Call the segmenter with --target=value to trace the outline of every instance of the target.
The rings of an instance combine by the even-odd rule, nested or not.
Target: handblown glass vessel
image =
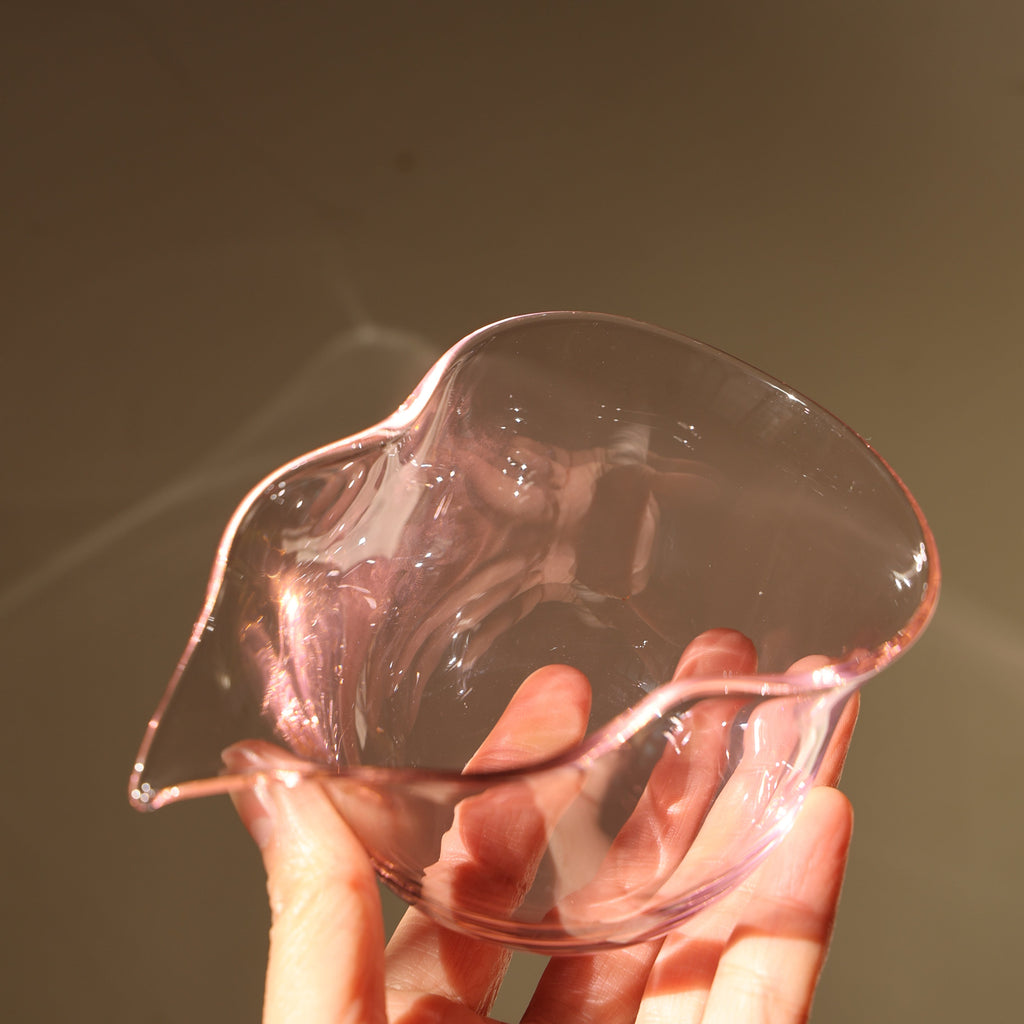
[[[940,575],[932,536],[913,498],[884,462],[851,429],[785,386],[729,356],[663,330],[612,316],[562,312],[517,317],[483,328],[450,349],[396,413],[370,430],[297,458],[257,486],[234,514],[219,549],[204,606],[180,663],[146,733],[129,788],[139,809],[251,785],[259,778],[323,786],[391,888],[450,927],[515,946],[552,953],[601,949],[661,935],[736,885],[786,833],[818,771],[842,710],[856,689],[910,646],[933,614]],[[223,759],[224,750],[241,742],[248,756]]]

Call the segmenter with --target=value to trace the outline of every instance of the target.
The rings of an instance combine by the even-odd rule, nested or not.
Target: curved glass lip
[[[249,786],[257,777],[270,776],[294,785],[301,778],[344,778],[370,785],[435,782],[468,786],[499,783],[569,766],[583,767],[615,749],[673,705],[710,696],[776,697],[831,693],[837,701],[889,666],[915,644],[935,614],[941,586],[941,568],[934,536],[916,499],[896,472],[864,437],[828,410],[755,366],[712,346],[668,329],[619,315],[570,310],[529,313],[505,318],[477,329],[446,351],[394,413],[368,428],[305,453],[283,464],[252,487],[233,513],[218,545],[203,605],[185,649],[146,730],[129,782],[129,801],[140,810],[152,810],[186,798],[224,793]],[[328,765],[299,761],[287,768],[262,766],[182,783],[140,796],[140,781],[153,738],[215,605],[237,531],[254,502],[277,480],[322,459],[346,451],[354,456],[405,435],[417,422],[450,369],[476,347],[510,326],[523,326],[543,320],[611,323],[632,328],[698,348],[717,360],[731,363],[827,418],[875,459],[900,489],[921,530],[928,570],[921,601],[906,624],[891,637],[871,650],[859,650],[846,659],[819,668],[784,675],[772,674],[713,678],[691,677],[663,684],[563,754],[517,768],[475,772],[432,768],[361,765]]]
[[[793,801],[785,815],[777,819],[739,861],[706,876],[705,880],[668,903],[653,904],[639,915],[643,925],[621,930],[612,939],[607,930],[609,921],[595,921],[590,929],[567,933],[563,923],[556,921],[528,921],[490,916],[465,909],[454,910],[446,905],[427,899],[406,884],[404,878],[374,860],[375,870],[409,903],[419,905],[443,924],[465,931],[485,940],[508,943],[519,949],[545,955],[581,955],[633,945],[664,935],[707,906],[727,894],[756,868],[788,834],[803,801]]]

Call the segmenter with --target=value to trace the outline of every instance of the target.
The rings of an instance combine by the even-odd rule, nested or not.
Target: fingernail
[[[231,793],[232,800],[244,825],[260,850],[264,851],[272,843],[276,813],[276,807],[269,783],[265,776],[253,774],[248,788]],[[221,755],[222,761],[230,772],[243,773],[262,766],[262,759],[242,742],[226,748]]]

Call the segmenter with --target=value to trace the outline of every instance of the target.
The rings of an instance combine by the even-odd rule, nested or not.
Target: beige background
[[[369,423],[391,409],[435,354],[475,327],[516,312],[577,307],[626,314],[676,329],[750,360],[820,401],[869,437],[904,477],[930,516],[945,564],[945,598],[928,638],[868,691],[845,784],[857,807],[857,830],[836,941],[813,1017],[817,1022],[1013,1020],[1018,1012],[1022,844],[1022,423],[1019,400],[1024,319],[1024,7],[1014,2],[547,4],[107,3],[5,4],[0,9],[2,464],[0,623],[4,694],[0,888],[2,1003],[10,1021],[215,1022],[256,1019],[267,928],[259,862],[225,800],[203,801],[144,818],[129,811],[124,791],[136,744],[192,624],[219,529],[249,484],[282,459]]]

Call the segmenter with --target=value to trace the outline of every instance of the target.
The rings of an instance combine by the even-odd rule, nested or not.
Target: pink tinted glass
[[[294,460],[255,488],[232,518],[218,552],[204,609],[144,740],[130,785],[138,808],[246,786],[260,776],[323,786],[390,886],[449,926],[523,948],[552,952],[592,950],[660,935],[737,884],[786,832],[817,772],[841,711],[856,688],[909,647],[930,619],[939,590],[934,541],[913,499],[887,466],[848,427],[773,379],[705,345],[619,317],[546,312],[507,320],[480,330],[451,349],[392,418],[365,432]]]

